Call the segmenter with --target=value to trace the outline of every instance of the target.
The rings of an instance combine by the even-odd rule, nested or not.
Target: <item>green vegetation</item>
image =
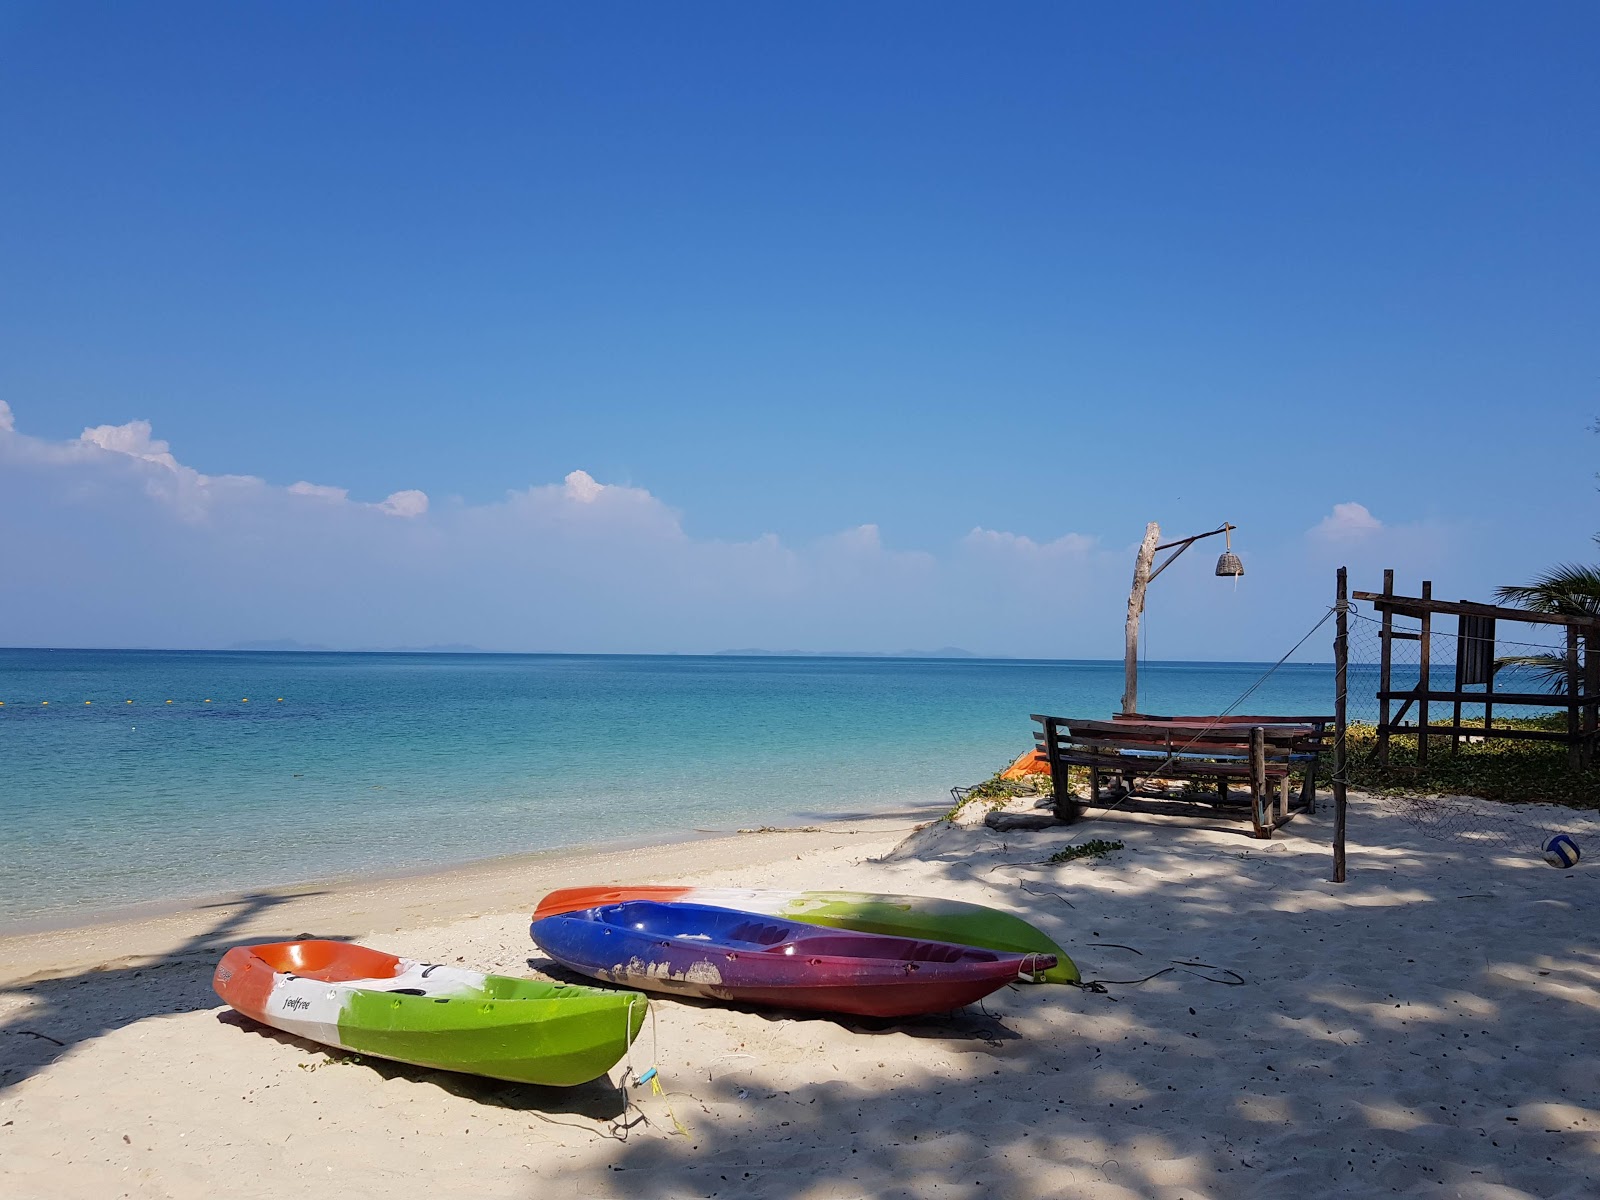
[[[1070,845],[1051,855],[1047,861],[1052,864],[1060,864],[1088,858],[1096,858],[1124,848],[1124,844],[1120,840],[1110,841],[1096,839],[1083,843]]]
[[[1574,770],[1567,765],[1567,750],[1563,744],[1490,737],[1468,742],[1466,737],[1483,737],[1467,730],[1457,751],[1451,754],[1449,736],[1432,735],[1429,740],[1429,758],[1425,767],[1416,762],[1416,735],[1392,734],[1389,766],[1380,766],[1373,757],[1377,741],[1375,727],[1353,723],[1348,729],[1348,783],[1363,791],[1391,795],[1466,795],[1504,802],[1549,803],[1600,810],[1600,770]],[[1565,732],[1567,719],[1562,713],[1537,717],[1496,720],[1496,726]],[[1324,754],[1318,778],[1324,787],[1332,774],[1332,752]]]
[[[988,779],[969,788],[953,788],[954,803],[943,819],[952,820],[970,804],[981,804],[992,810],[1001,807],[1014,798],[1047,796],[1054,793],[1049,775],[1034,775],[1008,780],[1001,777],[1004,767]]]
[[[1497,589],[1497,598],[1503,603],[1553,615],[1593,617],[1600,614],[1600,566],[1566,563],[1555,566],[1527,585],[1505,586]],[[1563,653],[1504,656],[1496,659],[1496,668],[1515,665],[1531,668],[1551,692],[1564,692],[1567,684],[1567,665]],[[1591,633],[1583,634],[1583,650],[1585,657],[1594,650]]]

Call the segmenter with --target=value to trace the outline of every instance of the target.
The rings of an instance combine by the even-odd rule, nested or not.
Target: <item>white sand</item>
[[[1553,812],[1592,854],[1575,871],[1551,870],[1532,851],[1432,839],[1359,799],[1351,818],[1349,882],[1330,883],[1329,807],[1263,843],[1215,822],[1110,816],[1067,832],[926,834],[883,862],[909,828],[882,821],[823,833],[763,835],[574,861],[501,864],[446,876],[356,887],[285,904],[237,905],[137,923],[0,941],[0,1195],[22,1197],[261,1195],[303,1185],[350,1196],[575,1197],[743,1196],[789,1200],[868,1196],[1207,1197],[1421,1196],[1600,1197],[1600,821]],[[579,880],[831,887],[949,895],[1017,908],[1071,949],[1087,979],[1132,980],[1180,962],[1205,963],[1099,993],[1020,985],[956,1016],[886,1024],[659,1000],[656,1046],[648,1026],[633,1054],[638,1068],[658,1061],[669,1098],[639,1092],[623,1139],[618,1092],[604,1081],[567,1090],[525,1088],[335,1055],[232,1016],[208,990],[218,945],[304,933],[351,936],[395,952],[528,973],[527,911],[544,889]],[[1122,839],[1127,848],[1104,862],[1017,866],[1087,837]]]

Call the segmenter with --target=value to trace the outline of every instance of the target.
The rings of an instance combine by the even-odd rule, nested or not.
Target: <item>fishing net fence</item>
[[[1371,806],[1399,818],[1428,836],[1492,847],[1522,848],[1540,844],[1558,829],[1547,806],[1494,803],[1408,788],[1406,777],[1423,775],[1418,750],[1424,724],[1429,726],[1427,754],[1434,763],[1441,754],[1482,759],[1528,749],[1531,743],[1496,738],[1485,722],[1490,715],[1503,726],[1512,715],[1521,723],[1557,712],[1565,720],[1564,698],[1553,694],[1548,708],[1496,701],[1495,692],[1526,694],[1550,692],[1552,680],[1565,681],[1566,652],[1563,629],[1551,626],[1546,640],[1510,640],[1467,618],[1443,621],[1457,628],[1423,630],[1420,620],[1394,614],[1386,640],[1382,617],[1351,602],[1347,618],[1347,752],[1352,762],[1375,763],[1386,740],[1384,788],[1369,792]],[[1428,700],[1394,697],[1394,692],[1445,690],[1482,695],[1483,699]],[[1384,641],[1389,645],[1388,712],[1382,702]],[[1386,715],[1389,728],[1387,740],[1378,734]],[[1514,759],[1509,769],[1496,762],[1492,770],[1516,772]],[[1537,639],[1545,627],[1534,626],[1530,638]]]

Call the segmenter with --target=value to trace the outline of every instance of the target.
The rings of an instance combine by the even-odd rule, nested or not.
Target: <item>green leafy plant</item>
[[[1102,857],[1112,852],[1124,849],[1124,844],[1120,841],[1095,840],[1068,846],[1050,856],[1046,861],[1052,864],[1066,863],[1085,859]]]
[[[1600,809],[1600,769],[1576,770],[1567,765],[1567,748],[1559,743],[1493,737],[1467,729],[1454,755],[1447,735],[1431,734],[1427,764],[1418,764],[1416,733],[1392,732],[1388,766],[1376,762],[1377,731],[1373,725],[1352,724],[1347,731],[1348,762],[1347,781],[1352,788],[1384,795],[1468,795],[1502,802],[1551,803],[1586,809]],[[1527,718],[1496,719],[1496,726],[1564,732],[1567,724],[1564,713]],[[1333,768],[1331,751],[1323,754],[1318,779],[1325,787]]]

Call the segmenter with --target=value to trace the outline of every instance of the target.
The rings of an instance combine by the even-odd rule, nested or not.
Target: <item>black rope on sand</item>
[[[1218,983],[1228,986],[1241,986],[1247,982],[1240,974],[1230,969],[1217,967],[1211,964],[1207,964],[1180,960],[1169,960],[1174,964],[1141,978],[1126,980],[1103,979],[1081,981],[1073,985],[1088,991],[1103,993],[1107,991],[1106,985],[1138,985],[1177,970],[1195,967],[1201,967],[1211,970],[1218,970],[1233,977],[1231,980],[1201,974],[1192,970],[1187,972],[1207,981]]]
[[[1026,880],[1018,882],[1019,887],[1030,894],[1043,897],[1051,897],[1059,900],[1069,908],[1076,908],[1072,903],[1059,893],[1053,891],[1031,888]]]
[[[53,1043],[59,1047],[65,1047],[66,1043],[48,1035],[31,1030],[23,1029],[4,1031],[17,1035],[24,1035],[29,1036]]]

